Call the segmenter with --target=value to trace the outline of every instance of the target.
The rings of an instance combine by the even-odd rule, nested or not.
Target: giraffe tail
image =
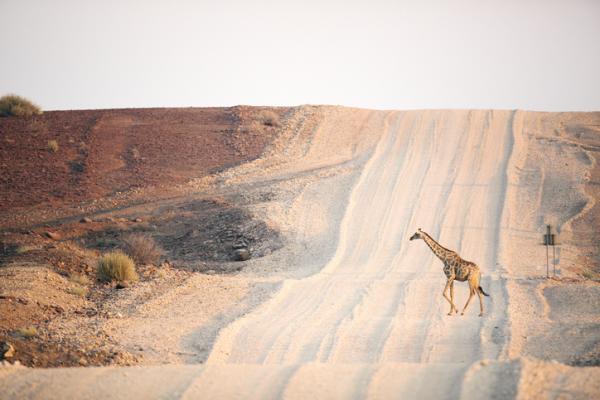
[[[488,294],[483,290],[481,286],[479,286],[478,289],[482,294],[489,297],[489,294]]]

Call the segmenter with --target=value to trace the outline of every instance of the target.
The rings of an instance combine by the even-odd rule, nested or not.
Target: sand
[[[579,368],[565,366],[600,342],[600,312],[569,301],[577,292],[596,293],[598,284],[542,280],[544,257],[539,237],[546,222],[558,226],[564,242],[559,255],[559,277],[573,277],[569,266],[577,261],[577,245],[570,239],[570,222],[592,207],[594,201],[583,190],[586,174],[596,161],[575,144],[565,144],[560,115],[514,111],[377,111],[307,106],[298,108],[284,130],[262,158],[191,185],[189,189],[239,190],[249,194],[267,189],[278,194],[273,201],[255,206],[255,213],[285,233],[290,240],[286,248],[252,262],[234,280],[232,298],[250,306],[236,311],[234,304],[217,312],[230,317],[216,322],[189,307],[201,294],[199,277],[143,311],[152,321],[130,319],[131,327],[116,330],[137,341],[159,341],[162,330],[166,347],[203,348],[206,354],[171,361],[204,364],[38,370],[5,367],[0,376],[3,398],[289,398],[545,398],[560,395],[581,399],[598,394],[599,367]],[[407,240],[418,227],[479,266],[483,277],[485,316],[480,317],[476,298],[463,316],[446,316],[449,306],[441,295],[445,282],[441,264],[422,241]],[[461,310],[467,296],[466,283],[456,283],[455,302]],[[576,352],[565,339],[585,337]],[[563,350],[547,353],[546,340]],[[159,358],[169,350],[154,346]],[[589,122],[589,114],[571,117]],[[211,332],[205,338],[197,332]]]

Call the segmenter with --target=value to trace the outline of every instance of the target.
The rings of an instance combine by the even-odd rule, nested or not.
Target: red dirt
[[[49,324],[57,318],[77,318],[89,311],[82,307],[81,299],[65,291],[65,287],[56,288],[63,302],[59,308],[31,300],[31,294],[7,295],[6,290],[30,279],[12,273],[6,266],[42,267],[67,279],[77,275],[87,277],[85,297],[94,308],[100,307],[116,292],[112,286],[99,283],[95,278],[96,259],[100,253],[96,246],[90,250],[85,239],[99,233],[105,235],[113,231],[117,234],[134,229],[151,232],[151,216],[142,213],[143,221],[97,215],[134,205],[150,203],[179,193],[176,187],[190,180],[259,157],[277,134],[280,121],[284,120],[289,108],[264,108],[240,106],[229,108],[141,109],[66,111],[55,111],[28,118],[0,117],[0,272],[5,274],[3,290],[0,286],[0,342],[9,341],[17,351],[13,359],[29,366],[49,367],[56,366],[123,364],[135,363],[134,359],[108,347],[85,353],[77,343],[52,331]],[[29,339],[19,334],[19,329],[36,327],[39,333]],[[64,218],[78,215],[93,217],[92,222],[80,223],[79,218]],[[58,150],[54,153],[47,144],[52,140],[58,141]],[[205,218],[204,209],[195,210],[195,218]],[[47,281],[41,281],[39,291],[45,294]],[[60,235],[53,239],[46,236],[49,231]],[[65,312],[67,304],[74,309]],[[167,226],[174,231],[182,228]],[[49,302],[56,303],[54,296]]]
[[[142,187],[166,187],[182,183],[192,178],[201,177],[212,171],[253,159],[259,156],[276,133],[276,128],[255,122],[264,108],[238,106],[230,108],[140,109],[73,111],[54,111],[30,118],[0,118],[0,218],[33,208],[53,208],[104,197],[111,194]],[[49,140],[57,140],[59,148],[56,153],[48,149]],[[287,108],[271,109],[281,117],[287,112]]]

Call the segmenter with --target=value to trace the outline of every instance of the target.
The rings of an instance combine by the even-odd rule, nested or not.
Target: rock
[[[14,348],[11,343],[5,341],[1,341],[3,342],[0,342],[0,359],[6,359],[11,358],[14,356],[15,352]]]
[[[128,283],[124,281],[121,281],[116,284],[116,289],[124,289],[129,287],[129,285]]]
[[[59,240],[61,239],[61,235],[59,233],[48,231],[47,231],[43,234],[47,237],[53,240]]]
[[[53,305],[51,306],[50,306],[56,313],[61,314],[65,312],[65,309],[59,305]]]
[[[79,364],[83,366],[87,366],[88,365],[88,361],[85,358],[81,357],[78,361]]]
[[[241,240],[241,241],[236,242],[232,245],[233,249],[245,249],[249,246],[248,245],[245,241]]]
[[[89,223],[93,222],[92,219],[91,219],[87,217],[83,217],[80,221],[80,223]]]
[[[142,219],[138,217],[139,218],[134,218],[130,221],[134,222],[139,223],[144,221]]]
[[[234,260],[237,261],[245,261],[250,259],[250,253],[247,249],[243,248],[241,249],[236,249],[234,252]]]

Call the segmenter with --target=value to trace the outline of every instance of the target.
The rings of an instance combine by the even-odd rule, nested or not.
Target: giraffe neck
[[[422,237],[425,242],[430,248],[432,251],[440,260],[445,261],[448,250],[446,249],[438,243],[426,233],[422,232],[423,233]]]

